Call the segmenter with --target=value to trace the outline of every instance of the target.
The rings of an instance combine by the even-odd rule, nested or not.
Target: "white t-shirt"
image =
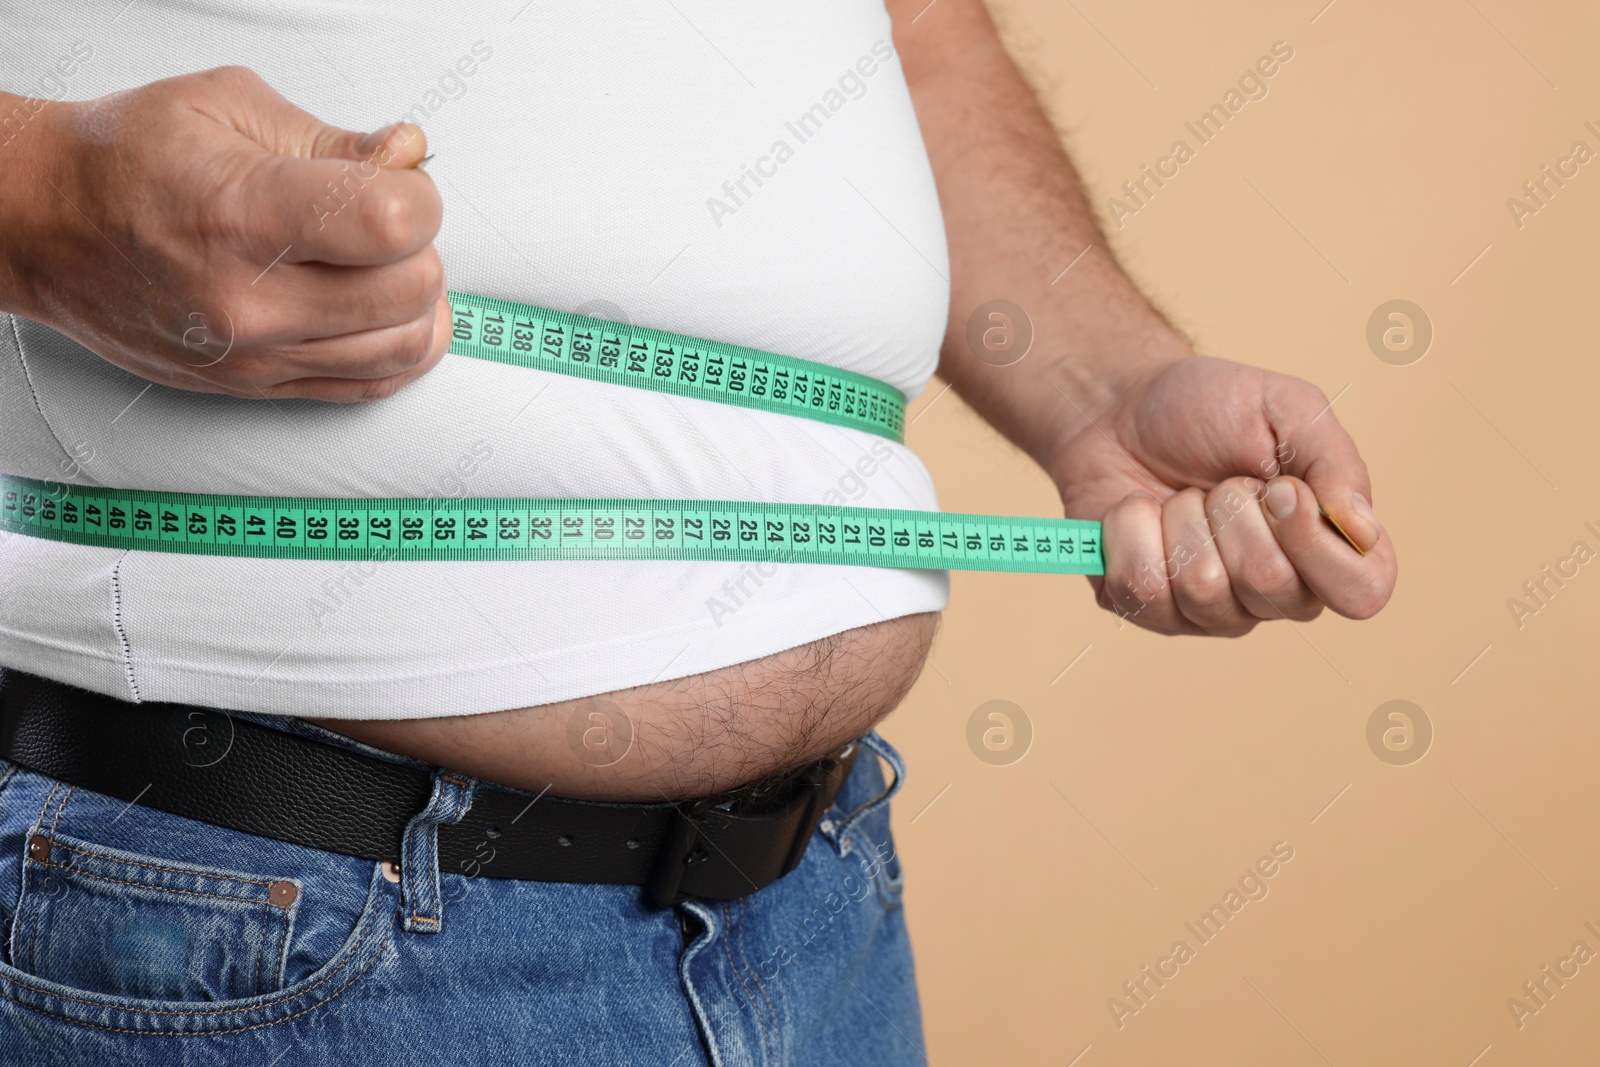
[[[452,288],[741,344],[861,372],[917,395],[935,368],[948,307],[947,252],[935,187],[881,1],[756,5],[725,0],[457,3],[417,0],[114,0],[63,4],[0,0],[0,90],[76,100],[215,65],[246,64],[292,101],[330,123],[367,131],[407,116],[425,127],[446,212],[438,243]],[[835,566],[669,562],[410,562],[363,564],[227,558],[99,549],[12,535],[0,541],[0,663],[129,700],[186,702],[272,713],[358,718],[430,717],[535,705],[705,672],[888,618],[945,606],[946,573]],[[742,499],[936,509],[929,474],[911,451],[867,434],[815,422],[453,356],[393,398],[363,406],[227,398],[149,385],[46,327],[0,314],[0,471],[127,489],[329,497],[525,496]]]

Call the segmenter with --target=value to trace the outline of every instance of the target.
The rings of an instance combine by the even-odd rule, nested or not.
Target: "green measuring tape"
[[[897,442],[903,441],[905,398],[897,389],[871,378],[800,359],[491,298],[451,292],[454,326],[451,353],[563,373],[584,378],[813,419],[878,434]]]
[[[975,515],[821,505],[689,500],[482,498],[454,499],[359,499],[255,497],[109,489],[0,474],[0,530],[80,545],[190,554],[320,560],[685,560],[843,564],[885,567],[1083,574],[1105,573],[1099,522]],[[886,383],[793,358],[468,294],[451,293],[455,325],[452,353],[824,421],[902,440],[905,398]]]
[[[1101,574],[1099,523],[828,506],[684,500],[393,499],[369,500],[239,497],[78,487],[0,475],[0,529],[52,539],[107,547],[183,553],[294,559],[365,560],[378,555],[424,560],[497,559],[647,559],[808,562],[899,567]]]

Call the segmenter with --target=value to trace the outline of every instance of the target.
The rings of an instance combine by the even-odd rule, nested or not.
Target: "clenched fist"
[[[0,167],[0,308],[52,326],[131,373],[175,388],[253,398],[305,397],[346,402],[387,397],[434,366],[449,346],[450,322],[443,267],[433,244],[443,210],[435,184],[415,165],[427,155],[425,137],[406,123],[366,135],[332,127],[289,103],[248,68],[227,67],[165,80],[86,102],[47,104],[14,141]]]
[[[1242,635],[1264,620],[1312,620],[1326,606],[1349,618],[1368,619],[1384,606],[1396,585],[1397,563],[1394,545],[1374,515],[1367,467],[1321,391],[1303,380],[1219,359],[1189,358],[1158,366],[1131,384],[1093,422],[1065,441],[1052,466],[1069,517],[1102,519],[1106,574],[1095,582],[1101,605],[1144,628],[1167,634]]]

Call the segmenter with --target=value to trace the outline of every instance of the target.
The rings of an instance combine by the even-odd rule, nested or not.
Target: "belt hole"
[[[572,845],[574,840],[572,836],[567,834],[563,834],[558,836],[557,840],[560,845],[564,847]]]
[[[636,849],[640,847],[641,842],[636,838],[630,838],[626,840],[625,845],[628,849]]]
[[[496,825],[490,825],[485,827],[485,836],[491,839],[498,839],[501,835],[501,831]]]

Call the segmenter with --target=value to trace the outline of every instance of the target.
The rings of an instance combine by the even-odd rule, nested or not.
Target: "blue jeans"
[[[904,776],[900,757],[874,734],[795,871],[755,894],[729,902],[692,900],[673,909],[648,909],[638,887],[545,883],[473,877],[438,867],[435,827],[464,814],[476,784],[433,767],[434,798],[408,827],[399,874],[380,864],[224,829],[70,786],[0,760],[0,1064],[396,1065],[401,1064],[700,1065],[923,1064],[921,1023],[887,804]],[[232,714],[389,759],[426,767],[293,719]],[[895,770],[889,788],[874,751]]]

